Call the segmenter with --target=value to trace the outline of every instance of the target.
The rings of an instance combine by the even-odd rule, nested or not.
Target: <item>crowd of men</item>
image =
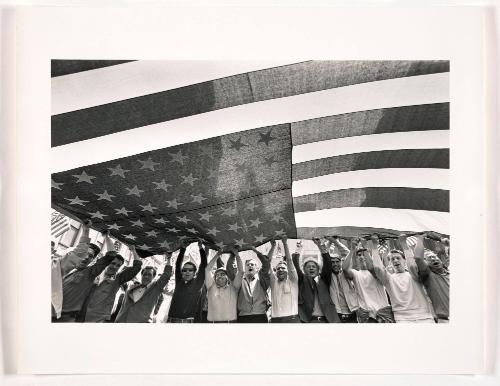
[[[218,251],[207,261],[211,254],[209,246],[198,240],[200,264],[184,258],[189,242],[182,243],[173,269],[171,251],[165,254],[163,271],[160,275],[154,266],[142,266],[143,262],[132,245],[133,263],[123,268],[124,258],[116,251],[108,233],[104,233],[103,256],[98,245],[90,243],[89,232],[91,224],[89,220],[83,226],[83,230],[77,246],[62,257],[55,254],[55,246],[52,242],[52,322],[92,322],[149,323],[155,318],[173,272],[176,281],[165,322],[172,323],[393,323],[405,322],[422,323],[446,323],[449,319],[449,239],[438,239],[436,251],[424,247],[425,234],[412,236],[411,244],[403,234],[398,240],[399,250],[372,234],[369,240],[350,238],[348,247],[335,235],[313,240],[322,258],[301,257],[300,243],[292,255],[286,239],[282,239],[284,256],[273,264],[276,241],[271,239],[271,247],[267,255],[254,248],[255,257],[243,261],[237,248],[231,249],[229,259],[223,264],[222,251]]]

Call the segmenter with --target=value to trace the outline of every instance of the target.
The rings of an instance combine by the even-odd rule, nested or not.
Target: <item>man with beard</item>
[[[332,271],[330,289],[330,295],[332,300],[335,304],[337,313],[342,323],[357,323],[357,311],[359,307],[358,298],[354,285],[351,280],[347,278],[345,273],[342,269],[342,258],[340,254],[335,251],[331,256],[331,263]],[[345,256],[349,253],[349,249],[345,246],[335,237],[327,237],[337,248],[339,252]]]
[[[74,271],[66,275],[63,280],[63,300],[61,318],[57,321],[64,322],[75,322],[79,316],[83,305],[92,288],[94,281],[115,258],[118,254],[114,249],[114,245],[109,236],[109,231],[103,232],[105,249],[108,251],[105,256],[98,259],[95,263],[88,265],[91,258],[93,258],[95,250],[88,248],[88,257],[79,262]]]
[[[306,259],[303,263],[303,272],[301,271],[299,261],[299,253],[293,254],[293,261],[298,275],[299,289],[299,305],[298,309],[301,322],[308,323],[338,323],[340,322],[335,305],[330,297],[329,290],[332,269],[331,266],[330,256],[328,251],[329,247],[321,243],[319,238],[312,239],[319,249],[323,259],[323,268],[320,275],[319,266],[317,262],[311,259]]]
[[[385,287],[390,296],[392,309],[397,323],[405,322],[408,323],[433,323],[434,321],[429,303],[426,298],[423,286],[418,277],[418,269],[413,258],[413,254],[410,250],[406,241],[406,236],[402,235],[399,238],[403,251],[393,249],[390,253],[390,259],[394,270],[394,274],[389,274],[384,268],[378,252],[378,236],[373,236],[369,243],[373,260],[375,273]]]
[[[354,285],[358,296],[359,308],[357,314],[359,323],[394,323],[393,313],[384,287],[382,283],[375,274],[373,262],[368,252],[365,248],[360,247],[360,239],[354,238],[351,242],[351,248],[349,253],[342,265],[343,271],[347,278],[353,280]],[[355,259],[357,269],[353,269],[352,259]]]
[[[52,310],[52,320],[57,321],[61,316],[63,300],[63,278],[80,264],[80,267],[84,267],[89,264],[100,251],[100,249],[97,245],[90,243],[89,230],[90,232],[91,220],[87,220],[82,226],[82,231],[78,243],[74,249],[61,257],[56,255],[55,241],[51,241],[51,253],[52,251],[51,266]]]
[[[104,279],[99,283],[95,283],[82,310],[82,321],[87,322],[109,322],[111,318],[111,314],[117,292],[123,284],[133,279],[139,273],[142,263],[136,251],[135,246],[131,246],[130,249],[134,258],[132,266],[126,268],[119,273],[117,273],[124,261],[123,257],[117,253],[104,272]]]
[[[433,305],[435,314],[437,318],[438,323],[449,323],[449,272],[439,257],[432,251],[428,250],[424,250],[423,239],[424,236],[417,236],[417,240],[414,251],[414,256],[415,262],[418,268],[418,273],[427,291],[427,293]]]
[[[205,269],[207,265],[207,258],[208,248],[205,250],[201,241],[198,244],[200,256],[200,265],[198,269],[193,262],[187,262],[182,265],[183,260],[187,245],[183,243],[175,264],[175,287],[170,306],[167,322],[174,323],[193,323],[199,302],[202,295],[202,290],[205,280]]]
[[[210,261],[205,270],[205,284],[207,289],[208,307],[207,319],[209,323],[233,323],[237,321],[237,308],[238,292],[241,286],[243,277],[243,265],[237,249],[233,248],[232,252],[235,257],[237,265],[237,271],[235,275],[234,280],[230,282],[225,268],[219,268],[215,270],[214,276],[211,275],[212,268],[221,254],[220,250]]]
[[[285,260],[278,263],[276,267],[276,274],[270,267],[269,271],[270,275],[270,284],[272,301],[271,318],[271,323],[300,323],[298,312],[298,277],[297,272],[291,258],[286,238],[282,238],[285,254]]]
[[[153,281],[156,276],[156,268],[149,266],[142,269],[141,276],[141,283],[131,286],[126,293],[124,299],[123,304],[115,320],[116,323],[151,323],[151,315],[164,288],[168,284],[172,271],[172,267],[170,261],[172,252],[167,252],[164,259],[165,263],[162,275],[155,281]]]

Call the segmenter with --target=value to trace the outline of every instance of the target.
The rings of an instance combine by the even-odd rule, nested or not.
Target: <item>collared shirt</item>
[[[347,314],[352,313],[347,303],[345,294],[341,284],[339,275],[335,274],[332,274],[332,278],[330,288],[330,295],[336,306],[337,313]]]
[[[214,283],[208,289],[207,295],[208,299],[208,308],[207,321],[231,321],[237,319],[237,306],[238,292],[236,288],[230,283],[224,287],[219,287]]]
[[[273,317],[293,316],[298,314],[298,280],[292,280],[288,276],[286,280],[279,281],[273,271],[270,276],[270,281],[272,304],[271,312]]]
[[[353,270],[352,271],[353,280],[358,296],[359,306],[369,312],[369,317],[376,318],[377,311],[382,308],[389,306],[387,295],[383,285],[367,270]]]
[[[238,310],[240,316],[265,314],[267,310],[267,304],[268,300],[267,295],[267,290],[264,290],[259,273],[254,276],[253,279],[243,278],[241,287],[239,291],[237,306]]]

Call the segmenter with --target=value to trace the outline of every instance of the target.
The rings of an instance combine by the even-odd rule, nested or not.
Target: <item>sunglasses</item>
[[[196,270],[192,269],[182,269],[182,272],[193,272]]]

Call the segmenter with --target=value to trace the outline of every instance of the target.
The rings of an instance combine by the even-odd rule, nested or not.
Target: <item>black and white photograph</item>
[[[450,167],[449,60],[326,60],[280,61],[113,60],[51,59],[51,322],[58,323],[423,323],[436,324],[454,322],[450,307]]]

